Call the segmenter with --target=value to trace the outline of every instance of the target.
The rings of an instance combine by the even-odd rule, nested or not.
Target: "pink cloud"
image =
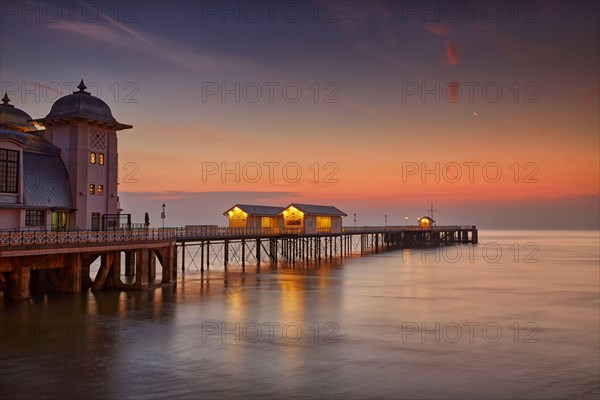
[[[458,96],[460,84],[459,81],[453,81],[448,84],[448,91],[447,95],[449,100],[453,103],[456,103]]]
[[[450,63],[452,65],[456,65],[460,62],[460,57],[457,45],[453,42],[449,42],[447,45],[446,51],[447,59]]]
[[[425,29],[434,34],[440,36],[446,36],[453,32],[452,31],[448,26],[447,26],[439,24],[434,24],[428,23],[424,25]]]
[[[37,88],[40,88],[54,93],[59,96],[63,96],[63,93],[59,86],[58,88],[53,86],[46,85],[36,81],[28,81],[27,84],[29,84],[33,85]]]

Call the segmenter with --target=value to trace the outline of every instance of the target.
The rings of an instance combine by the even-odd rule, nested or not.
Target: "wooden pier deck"
[[[247,263],[259,265],[264,262],[274,264],[284,261],[292,264],[314,262],[397,249],[442,246],[458,243],[478,243],[478,234],[476,226],[437,226],[426,228],[411,226],[385,226],[343,227],[341,232],[334,233],[324,230],[308,234],[295,230],[230,228],[203,226],[197,227],[106,231],[51,232],[43,231],[0,232],[0,287],[10,299],[28,298],[31,291],[48,293],[55,292],[80,292],[89,288],[133,289],[140,290],[176,282],[178,266],[184,271],[193,266],[202,271],[213,266],[220,266],[226,269],[233,264],[241,265],[243,271]],[[100,269],[94,278],[90,278],[90,264],[100,259]],[[157,260],[162,268],[161,282],[156,282]],[[121,266],[124,262],[124,275],[128,283],[123,283]],[[200,257],[200,265],[195,261]]]

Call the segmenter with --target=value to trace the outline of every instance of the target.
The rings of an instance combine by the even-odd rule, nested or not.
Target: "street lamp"
[[[356,213],[353,214],[354,218],[354,227],[356,227]]]
[[[387,227],[387,213],[385,216],[385,227]]]
[[[165,210],[166,206],[163,202],[162,207],[161,217],[162,221],[162,227],[164,231],[165,218],[166,218]]]
[[[408,223],[408,216],[405,216],[405,224],[407,227]]]

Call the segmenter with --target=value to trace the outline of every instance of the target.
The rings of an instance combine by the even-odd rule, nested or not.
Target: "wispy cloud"
[[[103,17],[102,22],[94,23],[60,21],[46,25],[50,29],[84,37],[90,40],[101,42],[116,47],[123,48],[170,63],[180,68],[195,72],[201,71],[205,72],[212,71],[238,72],[252,70],[262,70],[257,63],[247,58],[204,50],[200,51],[186,47],[181,44],[160,36],[138,31],[108,17]]]
[[[452,65],[457,65],[460,61],[460,55],[457,44],[453,42],[448,42],[447,45],[446,50],[446,54],[448,62]]]
[[[28,86],[29,85],[33,85],[37,89],[43,89],[47,94],[47,92],[51,92],[57,95],[58,96],[62,96],[63,94],[62,88],[61,90],[60,87],[55,86],[51,86],[35,81],[27,81]]]
[[[424,26],[425,29],[430,32],[436,35],[441,36],[447,36],[453,32],[451,28],[447,26],[442,24],[438,24],[426,23]]]

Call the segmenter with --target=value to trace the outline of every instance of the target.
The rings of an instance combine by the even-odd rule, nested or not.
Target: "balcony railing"
[[[139,242],[153,240],[164,240],[175,239],[176,235],[176,229],[149,229],[147,230],[127,230],[105,231],[68,231],[64,232],[46,231],[27,231],[0,233],[0,247],[7,246],[55,245],[66,244],[80,244],[103,243],[126,242]]]

